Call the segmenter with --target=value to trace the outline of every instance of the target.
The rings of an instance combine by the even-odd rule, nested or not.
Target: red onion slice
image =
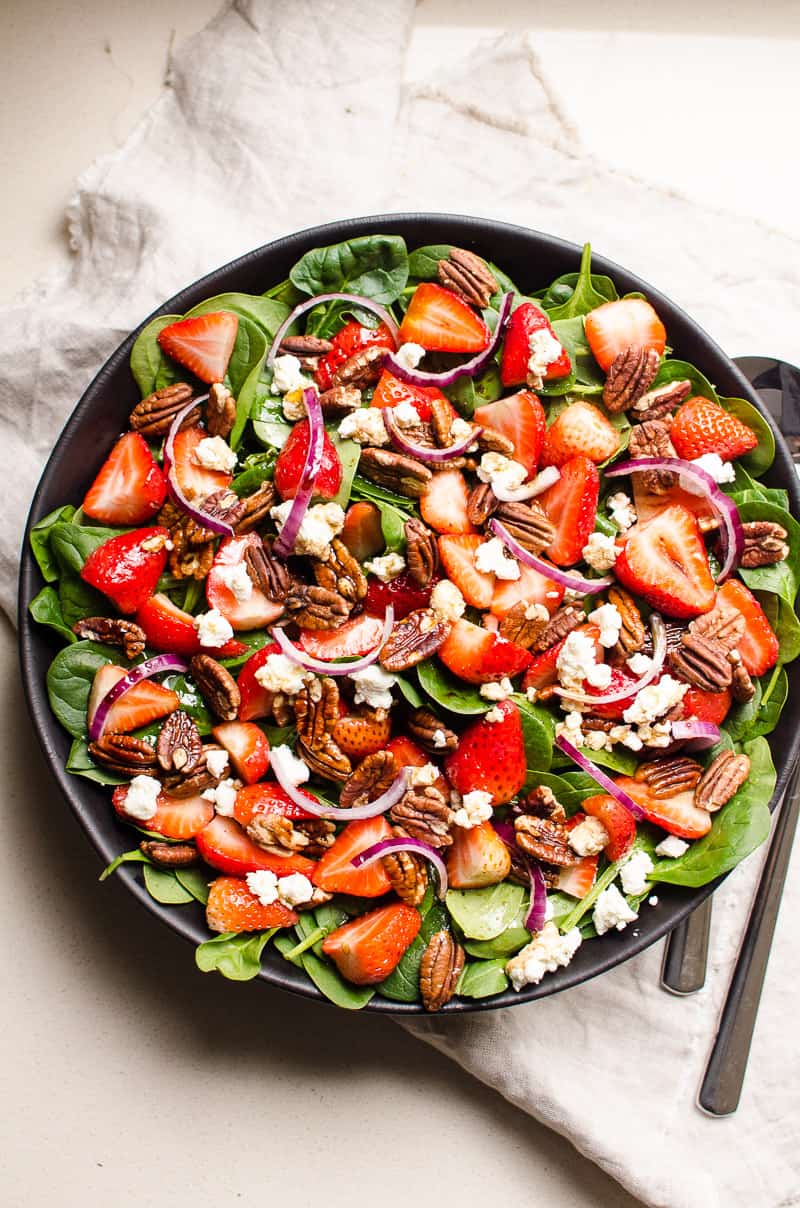
[[[531,891],[530,906],[525,922],[526,929],[534,934],[540,932],[544,926],[546,917],[547,897],[547,888],[543,873],[537,861],[529,859],[528,864]]]
[[[270,752],[270,764],[276,779],[291,800],[316,817],[332,820],[351,821],[375,817],[386,812],[401,799],[407,788],[408,772],[406,768],[402,769],[387,791],[373,801],[361,806],[346,808],[340,808],[321,803],[298,787],[287,774],[280,757],[275,758],[275,752],[282,748],[272,748]]]
[[[720,729],[714,723],[691,719],[675,721],[672,725],[672,736],[674,740],[684,742],[687,749],[698,751],[709,749],[717,744],[720,739]]]
[[[549,466],[540,471],[534,479],[515,489],[506,489],[498,484],[492,483],[492,492],[500,502],[522,502],[540,495],[556,483],[561,477],[559,469],[554,466]]]
[[[102,735],[111,707],[121,696],[138,683],[157,674],[169,671],[185,672],[189,669],[186,660],[174,654],[160,654],[137,665],[115,684],[109,690],[99,702],[88,730],[89,739],[94,742]]]
[[[578,767],[593,779],[607,793],[613,797],[632,814],[637,821],[645,820],[646,815],[643,809],[626,793],[616,785],[612,779],[595,764],[578,750],[575,746],[563,737],[556,737],[555,745],[574,761]]]
[[[163,458],[166,471],[169,494],[175,504],[200,525],[211,531],[224,536],[233,536],[234,532],[232,527],[218,518],[207,514],[201,507],[190,502],[180,486],[174,464],[174,440],[186,415],[209,398],[207,394],[189,401],[176,415],[165,440]]]
[[[695,494],[704,495],[721,522],[720,539],[722,550],[722,565],[717,577],[717,582],[724,582],[738,567],[744,548],[744,536],[742,524],[735,504],[706,471],[688,461],[677,458],[637,458],[604,469],[605,477],[612,478],[652,469],[673,471],[678,475],[683,487]]]
[[[438,882],[437,897],[444,899],[448,886],[448,878],[445,864],[437,850],[425,841],[399,837],[378,842],[356,855],[351,862],[354,867],[363,867],[373,863],[386,854],[403,851],[422,856],[434,866]]]
[[[321,305],[334,301],[351,302],[360,308],[376,315],[388,328],[396,344],[399,342],[399,333],[396,321],[386,308],[360,295],[336,292],[318,295],[297,305],[278,329],[266,359],[266,368],[271,368],[283,338],[296,320],[309,311]]]
[[[472,430],[467,438],[443,448],[434,448],[416,443],[404,435],[393,414],[393,408],[382,408],[382,416],[387,432],[393,444],[400,452],[419,460],[434,463],[444,462],[464,454],[476,441],[483,431],[482,427],[477,426]]]
[[[489,527],[496,537],[500,539],[511,555],[552,581],[558,583],[568,589],[587,595],[599,593],[614,582],[613,576],[606,576],[595,579],[589,579],[575,573],[568,573],[530,553],[513,537],[499,520],[492,518],[489,522]]]
[[[464,376],[475,376],[486,366],[493,357],[500,343],[511,313],[513,294],[509,292],[504,295],[500,309],[495,330],[487,347],[467,361],[443,372],[433,372],[407,368],[397,357],[396,353],[387,353],[383,363],[385,368],[402,381],[420,387],[435,386],[440,388],[449,386]]]
[[[378,658],[382,648],[388,638],[394,623],[394,607],[390,603],[386,610],[382,635],[380,641],[368,654],[349,662],[331,662],[318,659],[296,648],[280,626],[275,626],[270,632],[283,653],[294,662],[308,670],[331,676],[339,676],[348,675],[372,665]]]
[[[564,697],[579,704],[606,705],[634,697],[655,678],[663,666],[667,651],[666,630],[662,619],[659,614],[653,613],[650,618],[650,624],[653,641],[653,652],[650,668],[637,680],[629,686],[604,694],[588,694],[580,690],[568,689],[557,685],[553,690],[554,694]]]
[[[278,557],[287,557],[292,552],[304,518],[314,491],[314,482],[321,465],[324,447],[324,422],[316,388],[311,387],[304,390],[303,395],[309,423],[309,445],[298,489],[292,501],[292,505],[279,535],[274,542],[273,551]]]

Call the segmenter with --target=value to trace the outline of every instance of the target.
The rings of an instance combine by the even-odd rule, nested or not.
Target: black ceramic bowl
[[[228,290],[259,294],[287,277],[292,264],[309,249],[363,234],[385,232],[403,236],[409,247],[446,242],[472,249],[506,269],[522,289],[532,291],[579,266],[580,248],[549,235],[489,220],[442,214],[397,214],[346,220],[317,227],[275,241],[209,274],[160,306],[155,313],[184,313],[205,298]],[[84,393],[55,446],[34,497],[28,527],[61,504],[80,501],[139,397],[127,365],[136,330],[113,354]],[[45,684],[46,669],[56,650],[46,630],[31,622],[28,605],[43,583],[26,541],[22,557],[19,604],[21,659],[28,706],[45,755],[72,810],[105,864],[130,845],[130,831],[119,823],[109,803],[108,792],[64,771],[70,741],[49,710]],[[544,997],[580,983],[621,963],[662,937],[717,887],[718,881],[698,890],[659,885],[659,908],[643,911],[635,928],[614,932],[582,945],[571,964],[518,993],[510,990],[489,1000],[452,1000],[444,1010],[454,1012],[494,1009]],[[654,304],[667,329],[670,344],[678,356],[697,365],[725,396],[745,397],[759,407],[759,400],[736,366],[695,322],[653,287],[619,266],[595,255],[592,267],[614,279],[620,294],[642,290]],[[126,865],[116,873],[147,909],[195,945],[208,937],[201,906],[162,907],[147,894],[137,865]],[[773,807],[780,800],[797,753],[800,692],[800,661],[788,667],[791,702],[770,740],[779,776]],[[266,983],[313,998],[323,999],[305,975],[274,952],[267,953],[260,976]],[[776,430],[777,456],[765,481],[788,489],[793,512],[800,514],[800,489],[788,450]],[[423,1010],[419,1004],[400,1004],[376,997],[366,1009],[393,1014],[418,1014]]]

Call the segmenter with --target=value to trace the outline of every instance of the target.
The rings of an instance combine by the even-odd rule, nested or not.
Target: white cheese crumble
[[[367,444],[375,446],[382,446],[390,443],[390,439],[385,426],[380,408],[365,407],[351,412],[343,418],[338,427],[338,435],[344,439],[351,439],[361,444]]]
[[[233,637],[234,631],[228,620],[216,609],[211,608],[207,613],[199,614],[194,618],[194,623],[197,630],[200,645],[205,647],[218,648],[224,645]]]
[[[647,887],[647,876],[654,868],[653,862],[647,852],[639,850],[633,852],[621,869],[620,878],[623,891],[627,896],[637,897],[644,893]]]
[[[396,423],[401,428],[414,428],[419,426],[421,421],[418,413],[414,406],[406,400],[404,400],[392,408],[392,417]]]
[[[498,702],[507,699],[515,691],[511,682],[506,676],[499,681],[492,681],[481,685],[479,691],[480,695],[489,700]]]
[[[397,678],[383,669],[377,662],[359,671],[351,672],[348,678],[356,687],[354,700],[356,704],[362,703],[373,709],[391,709],[393,702],[391,690]]]
[[[267,870],[259,870],[245,874],[245,878],[248,888],[264,906],[272,905],[278,898],[278,879],[275,873]]]
[[[364,569],[373,574],[384,583],[389,582],[400,575],[406,569],[406,560],[400,555],[394,551],[383,556],[374,558],[364,563]]]
[[[426,354],[426,350],[419,344],[412,342],[406,342],[400,346],[395,354],[395,360],[402,366],[408,370],[412,370],[416,369]]]
[[[521,572],[518,562],[514,559],[507,556],[505,547],[498,537],[494,537],[478,546],[475,553],[474,562],[476,569],[482,573],[493,574],[500,580],[516,580],[520,578]]]
[[[543,327],[529,334],[529,348],[530,354],[527,367],[527,376],[528,384],[534,389],[541,389],[548,367],[561,356],[563,349],[559,341],[547,327]]]
[[[303,517],[301,525],[294,547],[294,554],[315,557],[323,561],[327,560],[330,544],[333,538],[341,532],[344,524],[344,512],[338,504],[331,502],[314,505],[308,509]],[[293,500],[286,501],[271,509],[270,514],[281,532],[293,505]]]
[[[434,784],[438,778],[440,773],[434,764],[429,762],[421,767],[410,767],[408,781],[410,786],[428,787]]]
[[[577,927],[562,936],[553,922],[547,922],[542,930],[515,956],[507,963],[505,968],[514,988],[518,990],[529,984],[538,984],[547,972],[552,972],[569,964],[581,943],[581,935]]]
[[[589,566],[600,574],[607,572],[614,566],[618,553],[614,538],[599,532],[593,532],[582,551],[582,557]]]
[[[657,895],[651,895],[648,899],[648,905],[654,907],[658,905],[659,899]]]
[[[642,740],[637,733],[635,733],[629,725],[618,725],[613,727],[609,733],[609,737],[612,743],[619,743],[631,750],[635,752],[640,751],[644,745]]]
[[[635,524],[637,519],[637,514],[630,498],[625,492],[619,492],[607,498],[607,506],[610,516],[620,529],[627,530]]]
[[[525,612],[525,620],[540,620],[546,623],[549,619],[550,615],[549,611],[546,606],[540,603],[532,603],[527,605]]]
[[[592,686],[602,690],[611,683],[611,668],[602,663],[597,662],[594,640],[581,630],[574,630],[567,637],[557,659],[556,667],[561,685],[568,689],[581,689],[585,679]]]
[[[124,804],[125,814],[140,821],[149,821],[154,817],[157,811],[157,800],[161,790],[161,783],[156,778],[140,775],[133,777],[129,785]]]
[[[473,431],[474,426],[467,421],[460,417],[456,417],[452,422],[450,430],[451,443],[459,443],[469,437]]]
[[[483,720],[490,724],[495,724],[503,721],[504,717],[504,713],[496,705],[484,714]]]
[[[473,790],[463,796],[460,808],[454,814],[454,824],[464,829],[471,829],[492,817],[493,810],[491,793],[480,790]]]
[[[675,835],[667,835],[655,848],[655,854],[667,858],[677,858],[683,855],[689,849],[689,844]]]
[[[447,747],[447,738],[444,730],[440,729],[433,730],[432,741],[434,747],[441,749]]]
[[[650,669],[652,665],[652,659],[648,656],[640,652],[635,652],[627,661],[627,665],[631,672],[638,677],[644,676]]]
[[[288,696],[294,696],[301,692],[304,686],[308,672],[299,664],[282,653],[271,653],[267,657],[263,665],[255,671],[256,682],[267,691],[275,693],[282,693]]]
[[[609,603],[605,603],[588,614],[588,620],[600,627],[600,644],[605,648],[611,648],[617,644],[622,626],[622,617],[616,605]]]
[[[600,894],[594,908],[592,918],[597,934],[602,935],[613,929],[621,931],[631,922],[638,918],[638,914],[629,907],[624,897],[616,885],[612,884]]]
[[[735,468],[731,462],[723,460],[718,453],[710,452],[691,460],[691,464],[703,470],[718,484],[735,482]]]
[[[273,370],[272,393],[277,394],[284,394],[313,385],[311,380],[303,374],[300,359],[292,354],[284,354],[276,357],[273,363]]]
[[[528,477],[527,469],[521,464],[501,454],[494,452],[489,452],[482,455],[477,473],[480,480],[506,491],[516,490],[521,487]]]
[[[441,579],[433,588],[430,598],[430,606],[439,620],[455,622],[462,616],[466,608],[466,603],[458,587],[448,579]]]
[[[280,772],[280,779],[289,783],[296,787],[308,780],[310,775],[309,768],[303,760],[295,756],[290,747],[286,745],[273,746],[270,752],[270,762],[277,777]]]
[[[308,877],[300,873],[293,873],[279,879],[277,883],[277,892],[278,900],[285,906],[290,909],[310,901],[314,893],[314,887]]]
[[[600,820],[592,816],[588,816],[569,832],[568,840],[570,845],[577,855],[584,857],[594,855],[602,851],[609,841],[609,836],[607,831]]]
[[[229,756],[226,750],[214,748],[208,748],[206,751],[206,766],[213,777],[218,778],[223,776],[229,764]]]
[[[238,460],[237,455],[221,436],[205,437],[199,441],[192,454],[192,460],[198,465],[206,469],[227,473],[232,471]]]
[[[227,589],[231,591],[236,600],[241,603],[248,601],[253,595],[253,583],[248,573],[246,563],[240,562],[230,565],[220,565],[217,569],[219,579]]]
[[[654,722],[661,717],[681,701],[688,690],[689,685],[675,679],[666,673],[657,683],[651,684],[640,690],[633,703],[623,712],[623,719],[626,723],[640,725]]]
[[[215,787],[211,787],[203,791],[201,795],[204,799],[214,804],[216,812],[222,816],[233,817],[238,790],[241,786],[240,782],[228,777]]]

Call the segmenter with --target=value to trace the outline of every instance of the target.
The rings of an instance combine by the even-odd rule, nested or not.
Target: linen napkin
[[[1,606],[11,615],[22,518],[44,459],[80,392],[121,338],[164,298],[218,264],[279,235],[322,220],[382,210],[439,209],[497,217],[594,244],[600,251],[635,267],[685,306],[730,351],[796,356],[795,316],[800,308],[800,243],[753,220],[721,213],[604,166],[579,144],[530,38],[514,35],[485,45],[432,82],[402,92],[403,59],[413,17],[413,0],[383,0],[379,22],[366,22],[357,0],[235,0],[173,56],[170,85],[119,151],[98,161],[81,176],[69,213],[72,251],[46,282],[0,313],[0,430],[9,504],[0,523]],[[724,1122],[704,1118],[692,1103],[757,870],[753,858],[717,893],[709,988],[690,1000],[674,1000],[658,989],[659,947],[597,980],[551,999],[495,1014],[423,1020],[405,1025],[526,1111],[557,1130],[647,1204],[676,1208],[741,1204],[785,1206],[800,1202],[800,1170],[794,1138],[800,1100],[786,1060],[797,1050],[786,1037],[794,999],[789,928],[778,935],[740,1113]],[[800,894],[790,882],[782,918],[791,918]]]

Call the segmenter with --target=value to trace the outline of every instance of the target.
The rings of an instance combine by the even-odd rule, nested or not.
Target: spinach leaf
[[[87,641],[80,641],[67,646],[56,655],[47,671],[47,687],[50,706],[58,721],[74,737],[83,737],[86,733],[86,712],[92,684],[97,671],[108,662],[124,663],[121,652],[105,645]]]
[[[251,655],[273,641],[272,636],[265,628],[245,631],[238,631],[235,639],[245,646],[245,650],[241,653],[218,659],[221,664],[229,670],[235,670],[242,666]]]
[[[133,849],[120,854],[110,863],[106,867],[100,875],[99,881],[104,881],[109,877],[122,865],[128,863],[134,863],[151,864],[150,858],[138,849]]]
[[[800,525],[789,512],[771,503],[760,501],[739,503],[738,508],[742,523],[758,520],[766,520],[781,525],[788,533],[789,554],[786,559],[771,565],[749,569],[741,567],[739,573],[750,589],[774,593],[792,606],[800,586]]]
[[[725,727],[734,743],[770,733],[776,726],[788,696],[788,680],[785,670],[780,666],[776,666],[772,671],[760,679],[754,680],[755,696],[746,703],[734,705],[725,721]]]
[[[168,361],[157,342],[157,337],[164,328],[179,320],[183,316],[177,315],[161,315],[152,320],[140,332],[131,350],[130,367],[142,397],[146,397],[156,389],[159,379],[161,385],[169,384],[171,372],[175,375],[170,380],[178,380],[178,368]]]
[[[358,466],[361,450],[360,445],[355,441],[341,438],[335,429],[327,432],[337,452],[342,469],[342,478],[340,488],[333,501],[345,510],[348,506],[353,480]]]
[[[50,532],[50,545],[57,562],[63,573],[79,575],[88,556],[96,549],[110,539],[129,530],[117,528],[78,525],[72,522],[59,522],[53,526]]]
[[[53,586],[46,585],[29,604],[29,612],[34,620],[53,629],[62,638],[71,643],[77,641],[76,636],[65,622],[58,594]]]
[[[770,425],[758,409],[751,403],[742,399],[720,397],[718,401],[723,408],[753,430],[758,439],[758,445],[749,453],[742,455],[741,460],[746,468],[755,475],[763,474],[772,465],[775,455],[775,439]]]
[[[403,512],[413,514],[415,510],[415,501],[396,494],[356,474],[354,478],[351,494],[352,499],[362,499],[377,504],[386,503]]]
[[[278,396],[272,394],[268,387],[262,380],[258,384],[250,410],[250,417],[253,424],[254,433],[259,442],[271,450],[281,449],[285,443],[291,430],[291,425],[287,423],[283,414],[281,400]]]
[[[173,870],[161,868],[151,864],[146,864],[143,869],[145,887],[152,898],[162,904],[171,905],[186,904],[195,900],[194,895],[182,886]]]
[[[310,249],[290,270],[290,280],[297,289],[311,296],[333,292],[347,292],[359,294],[385,305],[393,303],[405,287],[409,271],[408,257],[405,242],[401,237],[386,235],[366,235],[326,247]]]
[[[755,499],[763,499],[789,511],[789,504],[788,491],[782,488],[769,487],[750,476],[739,459],[733,464],[735,476],[733,483],[723,484],[722,489],[735,501],[751,501]]]
[[[172,690],[178,695],[181,709],[193,719],[201,736],[207,736],[215,723],[194,683],[183,674],[173,672],[163,677],[162,681],[163,686]]]
[[[780,647],[779,658],[782,663],[788,663],[800,656],[800,622],[792,606],[784,599],[771,593],[757,592],[760,604],[779,641]]]
[[[468,954],[477,958],[484,960],[500,959],[507,960],[521,950],[531,940],[531,934],[524,926],[522,922],[515,922],[499,935],[492,939],[483,941],[477,940],[465,940],[463,946]]]
[[[269,299],[282,303],[290,310],[295,307],[304,300],[304,296],[292,283],[288,278],[264,292],[263,297]]]
[[[411,679],[402,674],[395,673],[395,685],[406,702],[414,708],[419,708],[423,707],[425,703],[424,699]]]
[[[75,575],[66,573],[61,576],[58,585],[59,604],[65,624],[72,626],[76,621],[89,617],[104,615],[109,611],[109,602],[101,593]]]
[[[195,953],[195,960],[198,969],[203,972],[218,972],[228,979],[240,981],[250,980],[259,974],[261,967],[261,957],[265,948],[278,929],[274,928],[262,932],[250,933],[224,933],[216,936],[198,946]]]
[[[320,991],[336,1005],[348,1010],[357,1010],[363,1008],[374,996],[375,986],[357,987],[343,980],[333,965],[323,958],[319,958],[313,951],[307,951],[294,958],[291,962],[302,968]],[[275,937],[275,945],[284,956],[296,946],[291,937],[285,934],[281,934]]]
[[[569,355],[572,365],[572,373],[566,381],[571,382],[570,389],[573,393],[584,395],[602,394],[605,377],[596,362],[586,339],[583,316],[577,316],[569,319],[557,320],[553,323],[553,331]]]
[[[509,983],[505,973],[505,959],[500,959],[481,961],[471,961],[466,963],[456,987],[456,994],[464,997],[477,998],[485,998],[502,992],[507,989]]]
[[[69,773],[80,776],[93,782],[104,785],[119,785],[128,781],[127,777],[119,776],[108,770],[94,764],[90,757],[85,739],[77,736],[72,742],[65,767]]]
[[[179,883],[192,897],[203,905],[207,904],[209,896],[209,885],[206,874],[198,868],[190,867],[176,869],[175,874]]]
[[[479,694],[478,689],[455,677],[434,659],[427,659],[419,663],[416,668],[419,683],[424,692],[436,703],[450,712],[472,715],[486,713],[492,704]]]
[[[637,761],[632,752],[620,747],[616,747],[610,752],[604,750],[596,751],[585,748],[579,748],[584,755],[597,765],[627,775],[632,775],[637,766]],[[570,767],[574,766],[571,760],[556,748],[553,757],[552,766],[556,768]],[[605,790],[596,787],[594,792],[602,792]]]
[[[59,568],[50,548],[50,535],[53,528],[57,523],[70,521],[75,513],[75,509],[71,504],[56,509],[40,520],[31,529],[29,535],[30,546],[43,577],[47,583],[55,582],[59,576]]]
[[[396,1001],[412,1002],[419,1000],[419,973],[422,957],[432,936],[438,931],[448,927],[447,913],[438,901],[425,914],[419,932],[391,974],[377,988],[382,995]]]
[[[687,852],[678,858],[658,861],[649,876],[649,880],[698,888],[733,868],[765,840],[770,830],[770,812],[768,806],[775,788],[776,776],[767,740],[760,736],[743,745],[742,749],[751,759],[750,777],[734,797],[715,815],[710,832],[701,839],[691,844]]]
[[[266,481],[273,479],[276,456],[273,450],[250,454],[244,460],[239,472],[232,481],[231,488],[236,494],[242,497],[254,492]]]
[[[555,731],[555,721],[550,711],[528,701],[526,697],[520,694],[515,694],[510,698],[516,705],[520,715],[526,758],[526,765],[529,770],[538,770],[547,771],[552,762]]]
[[[441,244],[443,245],[427,245],[419,248],[410,253],[408,257],[408,274],[410,279],[417,280],[431,280],[436,281],[438,276],[438,261],[442,259],[448,259],[452,245]]]
[[[517,920],[527,900],[528,894],[524,887],[507,881],[481,889],[466,890],[450,889],[446,896],[446,905],[452,917],[466,938],[478,940],[491,940],[500,935]]]
[[[317,306],[307,314],[306,333],[322,338],[332,339],[351,318],[363,326],[375,329],[379,324],[379,318],[370,311],[349,301],[336,300]]]
[[[618,296],[614,283],[608,277],[591,274],[591,245],[587,243],[583,246],[579,274],[564,274],[556,280],[542,299],[542,305],[548,312],[551,321],[568,319],[584,315],[609,301],[616,300]],[[556,288],[558,297],[564,296],[564,286],[571,287],[571,293],[563,302],[555,302],[550,291]]]

